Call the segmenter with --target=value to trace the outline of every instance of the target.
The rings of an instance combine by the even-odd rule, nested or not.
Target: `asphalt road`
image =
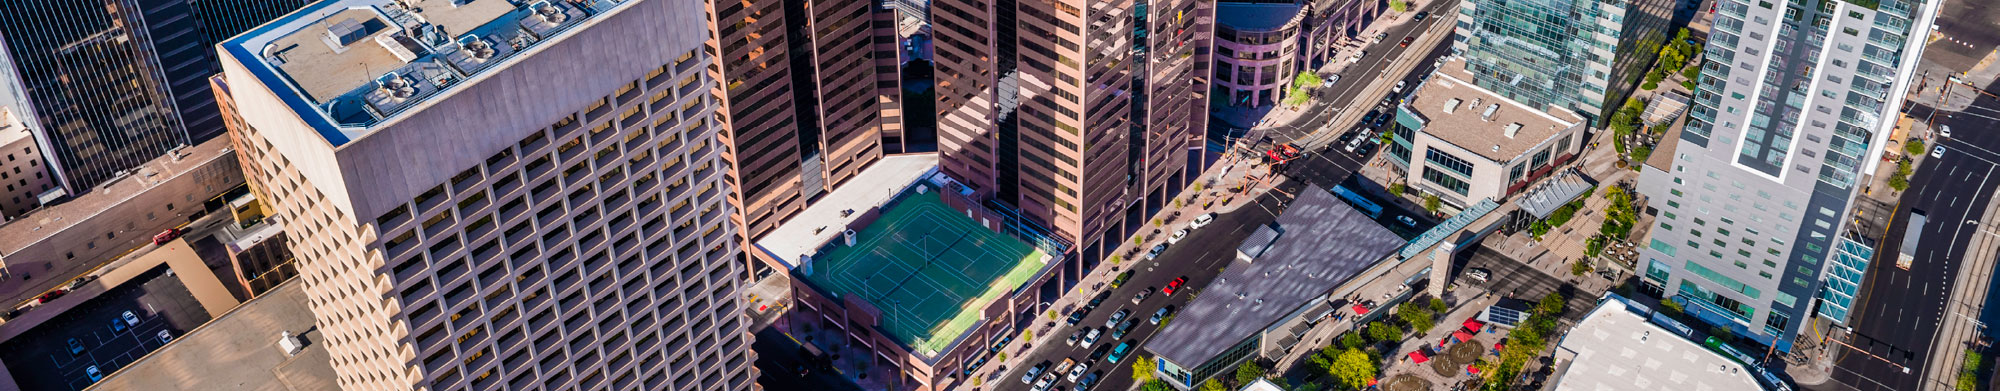
[[[1876,253],[1849,323],[1853,330],[1849,344],[1866,351],[1867,355],[1843,348],[1832,375],[1831,390],[1917,390],[1942,322],[1966,321],[1959,315],[1947,314],[1947,308],[1964,307],[1947,301],[1969,240],[1979,233],[1981,226],[1965,223],[1982,216],[2000,180],[1990,180],[2000,169],[2000,121],[2000,102],[1982,95],[1965,113],[1939,113],[1939,123],[1951,127],[1955,136],[1936,143],[1946,149],[1941,157],[1932,157],[1916,170]],[[1906,271],[1895,264],[1913,210],[1922,211],[1927,217],[1920,240],[1911,267]]]
[[[1314,91],[1317,103],[1305,109],[1307,113],[1288,125],[1269,128],[1263,132],[1278,141],[1287,141],[1303,137],[1332,120],[1339,110],[1347,108],[1356,100],[1381,99],[1381,96],[1360,96],[1359,94],[1373,79],[1383,77],[1387,67],[1408,48],[1398,46],[1401,40],[1428,29],[1435,23],[1454,23],[1455,19],[1450,15],[1438,15],[1438,11],[1449,7],[1457,1],[1431,1],[1417,11],[1426,11],[1432,14],[1422,22],[1406,23],[1390,27],[1384,32],[1388,35],[1381,42],[1365,46],[1366,55],[1356,63],[1348,66],[1340,75],[1341,79],[1330,88],[1321,88]],[[1428,74],[1429,64],[1423,64],[1412,74]],[[1439,42],[1438,47],[1449,48],[1449,39]],[[1409,86],[1416,85],[1413,79]],[[1372,37],[1359,37],[1365,40]],[[1343,58],[1336,61],[1347,61]]]
[[[1203,228],[1192,231],[1186,238],[1171,246],[1154,261],[1125,262],[1116,272],[1121,273],[1129,266],[1134,273],[1131,279],[1112,291],[1110,297],[1075,326],[1060,324],[1053,331],[1057,337],[1064,338],[1085,327],[1103,328],[1109,317],[1121,309],[1129,309],[1137,324],[1125,339],[1135,341],[1134,351],[1147,342],[1159,327],[1146,321],[1155,311],[1167,305],[1184,308],[1191,292],[1196,292],[1206,287],[1216,275],[1215,271],[1234,258],[1235,247],[1259,225],[1275,221],[1279,201],[1277,196],[1267,195],[1256,200],[1260,205],[1248,205],[1233,212],[1219,215],[1216,220]],[[1070,357],[1082,363],[1093,348],[1066,345],[1059,339],[1053,339],[1034,349],[1022,366],[1008,369],[1003,377],[987,382],[996,390],[1026,390],[1031,388],[1020,380],[1027,369],[1044,360],[1056,363]],[[1092,363],[1090,371],[1104,370],[1105,374],[1095,389],[1108,390],[1126,390],[1133,383],[1129,356],[1115,365],[1106,362]],[[1189,281],[1171,296],[1157,293],[1136,305],[1130,301],[1134,295],[1149,287],[1158,289],[1179,276],[1187,276]],[[1096,342],[1097,346],[1113,346],[1122,341],[1109,338],[1108,331]],[[1086,297],[1096,296],[1098,291],[1084,286]],[[1059,378],[1059,385],[1072,389],[1074,384]]]

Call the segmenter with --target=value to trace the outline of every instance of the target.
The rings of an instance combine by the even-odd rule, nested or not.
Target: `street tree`
[[[1356,349],[1347,349],[1339,354],[1333,361],[1328,373],[1348,389],[1359,390],[1366,386],[1375,378],[1379,371],[1375,362],[1365,353]]]
[[[1153,359],[1143,356],[1134,357],[1133,363],[1132,376],[1135,383],[1146,383],[1154,380],[1154,373],[1158,364]]]

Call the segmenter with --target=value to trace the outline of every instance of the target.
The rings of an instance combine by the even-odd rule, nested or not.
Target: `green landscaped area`
[[[1044,266],[1044,253],[1012,237],[984,228],[964,214],[943,203],[935,194],[911,194],[857,234],[855,247],[838,245],[813,261],[813,273],[805,277],[811,284],[842,298],[852,295],[882,310],[882,332],[925,355],[936,354],[981,320],[980,309],[1030,279]]]

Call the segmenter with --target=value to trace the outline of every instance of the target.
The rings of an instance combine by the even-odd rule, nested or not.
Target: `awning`
[[[1532,188],[1527,194],[1516,201],[1521,210],[1529,213],[1538,219],[1546,218],[1558,209],[1574,200],[1587,194],[1594,186],[1591,181],[1573,170],[1566,170],[1559,175]]]
[[[1485,323],[1478,320],[1474,318],[1467,318],[1462,325],[1465,329],[1473,332],[1477,332],[1483,329]]]
[[[1428,361],[1428,357],[1420,350],[1418,351],[1413,351],[1408,354],[1409,358],[1416,363],[1420,364]]]
[[[1468,341],[1472,340],[1473,336],[1467,333],[1462,330],[1452,332],[1452,336],[1455,342],[1461,342]]]

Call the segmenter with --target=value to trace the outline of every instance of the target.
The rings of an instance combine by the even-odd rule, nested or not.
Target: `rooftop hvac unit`
[[[294,335],[287,331],[281,331],[279,346],[283,352],[288,357],[292,357],[299,353],[304,347],[303,343]]]
[[[469,34],[460,39],[459,43],[462,49],[465,50],[470,57],[481,60],[486,60],[492,58],[496,53],[496,51],[489,42],[475,35]]]
[[[851,229],[846,229],[848,230],[843,230],[842,234],[845,245],[850,247],[856,245],[856,232]]]

